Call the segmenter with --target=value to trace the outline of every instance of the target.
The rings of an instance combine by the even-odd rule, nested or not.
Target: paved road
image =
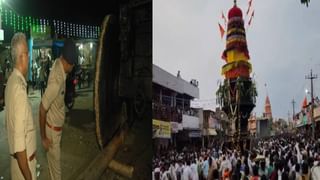
[[[61,143],[61,151],[62,171],[63,179],[67,179],[79,168],[87,165],[99,151],[96,141],[95,130],[95,122],[93,116],[93,93],[92,89],[82,89],[78,91],[78,95],[75,101],[74,108],[69,112],[67,112],[66,122],[63,128],[63,133]],[[40,135],[38,115],[38,110],[40,99],[40,95],[39,91],[31,91],[29,93],[29,99],[32,106],[33,116],[37,130],[37,157],[38,167],[37,169],[38,179],[45,180],[49,179],[47,162],[45,152],[40,143]],[[9,179],[10,168],[9,163],[10,159],[8,149],[7,137],[4,125],[4,110],[0,112],[0,179]]]
[[[72,110],[68,112],[63,130],[61,145],[62,179],[68,180],[73,174],[85,169],[90,162],[100,151],[96,140],[95,129],[95,125],[93,105],[93,88],[77,90],[77,96],[75,100],[75,104]],[[114,159],[134,167],[135,169],[133,179],[137,179],[141,180],[146,179],[151,179],[151,169],[152,147],[151,120],[147,118],[139,120],[136,120],[132,127],[129,131],[124,143],[120,148]],[[40,136],[38,114],[38,108],[40,100],[40,91],[31,91],[29,94],[29,98],[32,105],[33,115],[37,130],[37,156],[38,166],[37,171],[39,180],[49,180],[48,167],[45,152],[40,142]],[[7,138],[4,126],[4,110],[0,112],[0,179],[8,180],[10,175],[9,162],[10,158],[9,156]],[[125,180],[128,179],[108,170],[107,169],[100,179],[117,180]],[[151,113],[151,104],[149,110]]]

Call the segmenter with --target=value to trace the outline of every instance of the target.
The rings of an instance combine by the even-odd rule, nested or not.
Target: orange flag
[[[221,36],[222,39],[223,37],[225,32],[224,28],[219,24],[221,23],[218,23]]]
[[[224,21],[225,26],[227,22],[225,15],[224,17],[224,15],[222,11],[222,18]]]
[[[250,6],[249,5],[247,12],[246,11],[246,16],[248,16],[250,10]]]
[[[249,4],[248,9],[246,13],[246,15],[248,15],[252,4],[252,0],[249,0]]]
[[[251,25],[252,18],[254,17],[254,9],[251,15],[250,19],[248,23],[248,25]]]
[[[307,102],[307,98],[305,97],[302,104],[302,109],[306,108],[308,104]]]

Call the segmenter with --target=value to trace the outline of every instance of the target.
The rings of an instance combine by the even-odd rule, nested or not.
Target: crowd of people
[[[265,179],[278,180],[316,180],[320,179],[320,138],[315,141],[302,134],[281,136],[261,140],[257,143],[258,145],[250,150],[239,151],[234,149],[230,149],[221,143],[214,146],[205,148],[189,147],[184,148],[182,151],[178,152],[174,148],[163,150],[160,154],[154,155],[153,162],[153,170],[152,174],[154,180],[242,180],[261,180]]]

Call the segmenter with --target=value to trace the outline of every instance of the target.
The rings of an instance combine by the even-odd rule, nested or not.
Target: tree
[[[308,8],[308,4],[310,3],[310,0],[301,0],[302,5],[303,4],[307,4],[306,5]]]

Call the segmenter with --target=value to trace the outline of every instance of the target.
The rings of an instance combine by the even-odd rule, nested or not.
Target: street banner
[[[303,125],[303,113],[300,112],[298,115],[298,119],[296,121],[296,127],[299,127]]]
[[[320,106],[316,107],[314,109],[314,115],[315,121],[320,121]]]
[[[192,138],[197,138],[201,137],[201,131],[190,131],[189,133],[189,137]]]
[[[208,122],[209,128],[218,129],[222,128],[221,127],[219,120],[214,117],[213,114],[214,113],[210,113],[208,118]]]
[[[171,122],[171,129],[172,133],[178,133],[179,129],[179,123],[177,122]],[[182,125],[181,124],[181,126],[182,126]]]
[[[171,123],[169,122],[167,122],[159,120],[153,119],[152,123],[153,125],[153,138],[166,138],[170,139],[171,137]]]
[[[187,115],[183,115],[182,118],[182,124],[184,129],[200,129],[199,118],[197,117]]]

